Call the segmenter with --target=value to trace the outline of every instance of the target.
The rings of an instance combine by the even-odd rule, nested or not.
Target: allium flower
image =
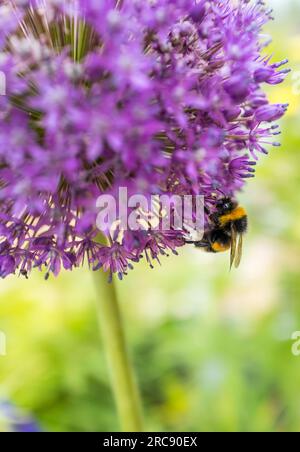
[[[122,277],[143,255],[150,262],[184,244],[181,231],[126,231],[121,240],[109,235],[109,245],[98,243],[96,221],[96,198],[103,193],[114,193],[123,185],[132,193],[153,194],[203,194],[207,207],[211,212],[222,193],[233,196],[242,188],[247,178],[254,176],[255,162],[278,131],[272,123],[285,114],[287,105],[270,105],[262,89],[264,82],[272,85],[282,82],[288,71],[282,68],[286,61],[274,64],[262,53],[265,45],[260,34],[263,26],[272,16],[262,1],[239,0],[3,0],[0,7],[0,71],[5,74],[7,95],[0,97],[0,179],[1,183],[0,216],[0,276],[4,277],[17,271],[26,276],[33,267],[46,268],[46,275],[59,273],[62,268],[71,269],[87,260],[93,270],[101,267]]]

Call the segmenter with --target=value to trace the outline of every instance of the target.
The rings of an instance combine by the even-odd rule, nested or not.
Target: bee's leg
[[[204,240],[200,241],[194,242],[195,247],[200,248],[206,248],[210,246],[210,243],[207,241]]]
[[[209,246],[209,242],[205,240],[197,241],[185,240],[185,243],[188,244],[192,244],[196,246],[197,247],[201,247],[205,248],[205,247]]]

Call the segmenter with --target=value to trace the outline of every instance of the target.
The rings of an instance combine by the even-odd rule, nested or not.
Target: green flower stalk
[[[142,432],[143,428],[140,398],[138,389],[128,353],[122,321],[122,317],[118,303],[117,296],[117,291],[114,282],[109,284],[107,281],[107,275],[102,271],[94,273],[95,284],[97,289],[97,311],[103,337],[103,341],[107,356],[112,384],[122,430],[123,431]]]

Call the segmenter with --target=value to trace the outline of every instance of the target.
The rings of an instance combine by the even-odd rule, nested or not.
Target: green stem
[[[116,290],[114,282],[110,283],[107,282],[108,275],[102,271],[95,272],[95,279],[98,295],[97,310],[103,337],[104,346],[106,351],[109,367],[114,395],[117,407],[122,430],[126,432],[139,432],[143,430],[142,425],[141,407],[140,403],[139,394],[134,374],[128,354],[125,338],[120,309],[118,303]]]

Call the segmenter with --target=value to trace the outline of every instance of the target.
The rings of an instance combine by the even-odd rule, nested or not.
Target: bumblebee
[[[191,243],[207,252],[214,253],[224,252],[230,250],[230,269],[234,264],[236,268],[240,265],[242,255],[243,241],[243,235],[247,232],[248,224],[248,219],[246,210],[242,207],[234,200],[225,196],[216,204],[216,212],[210,215],[209,218],[211,224],[209,229],[204,234],[202,240],[198,241],[192,241],[186,240],[186,243]]]

